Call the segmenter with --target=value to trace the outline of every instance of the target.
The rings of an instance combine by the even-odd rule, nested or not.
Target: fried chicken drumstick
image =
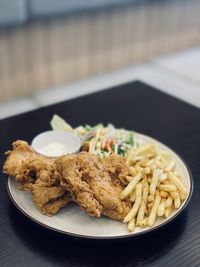
[[[105,159],[101,159],[100,157],[84,152],[78,154],[66,155],[55,159],[46,157],[36,154],[30,146],[25,141],[17,141],[13,143],[13,150],[7,152],[7,159],[4,165],[4,172],[9,175],[15,177],[20,184],[20,189],[32,192],[34,203],[42,213],[50,216],[56,213],[61,208],[65,206],[72,200],[78,204],[88,215],[99,217],[103,215],[107,216],[115,220],[122,220],[130,210],[130,202],[120,200],[120,194],[123,189],[125,178],[128,173],[127,167],[122,157],[114,154]]]

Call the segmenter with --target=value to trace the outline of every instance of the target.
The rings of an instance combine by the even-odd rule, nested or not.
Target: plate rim
[[[158,230],[174,220],[185,210],[189,203],[193,194],[194,187],[194,183],[192,173],[187,163],[186,162],[180,154],[176,152],[169,146],[150,136],[137,132],[134,131],[135,134],[138,134],[148,138],[150,138],[154,141],[158,142],[169,149],[175,154],[178,156],[185,166],[190,180],[190,190],[187,198],[185,202],[181,208],[177,210],[177,211],[172,217],[158,225],[140,232],[134,233],[128,233],[124,235],[108,236],[98,236],[88,235],[78,234],[58,229],[48,225],[34,218],[22,209],[15,200],[12,195],[10,190],[9,183],[10,176],[7,176],[7,180],[6,185],[7,192],[11,201],[18,210],[26,217],[35,223],[36,223],[45,228],[70,237],[86,239],[95,240],[108,240],[123,239],[127,239],[144,235]]]

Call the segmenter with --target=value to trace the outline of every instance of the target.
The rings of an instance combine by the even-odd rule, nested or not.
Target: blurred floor
[[[187,50],[156,59],[146,64],[136,66],[132,66],[108,74],[85,80],[73,83],[67,86],[52,88],[47,91],[41,93],[37,93],[29,97],[19,99],[14,101],[6,102],[0,104],[0,119],[31,110],[43,106],[77,97],[81,95],[88,94],[96,91],[103,90],[116,85],[135,80],[140,80],[183,100],[200,108],[200,77],[199,73],[200,65],[200,46],[192,49]]]
[[[68,14],[55,16],[50,13],[48,18],[41,17],[40,19],[33,15],[30,7],[30,22],[16,27],[4,28],[0,29],[0,101],[8,101],[17,97],[28,96],[37,92],[43,92],[50,87],[67,85],[79,80],[87,79],[115,71],[125,67],[141,64],[151,61],[158,57],[193,47],[200,46],[200,37],[199,32],[200,22],[199,18],[200,0],[112,0],[108,1],[102,0],[91,1],[91,0],[77,2],[85,3],[132,2],[130,5],[116,5],[111,8],[96,9],[94,12],[84,11]],[[57,9],[62,3],[66,6],[70,3],[78,1],[31,0],[23,0],[23,2],[37,2],[38,12],[42,7],[42,3],[52,3]],[[42,9],[46,12],[50,6],[46,4]],[[7,3],[16,2],[11,0],[0,0]],[[1,13],[4,11],[0,8]]]

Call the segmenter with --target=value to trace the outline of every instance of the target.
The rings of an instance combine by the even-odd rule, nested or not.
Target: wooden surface
[[[112,71],[130,65],[141,63],[164,54],[200,44],[199,29],[200,25],[199,20],[199,16],[200,4],[199,0],[175,0],[171,1],[165,0],[160,1],[147,1],[147,3],[88,13],[83,12],[76,15],[60,17],[48,20],[34,22],[22,27],[0,32],[0,101],[11,99],[13,97],[31,95],[36,92],[44,90],[50,87],[64,84]]]
[[[29,220],[16,209],[9,199],[6,190],[6,176],[2,174],[2,180],[0,186],[0,266],[130,266],[200,266],[200,233],[199,229],[200,217],[199,209],[200,197],[199,191],[200,183],[200,165],[199,161],[200,141],[200,110],[172,97],[164,94],[140,82],[134,82],[109,90],[79,98],[0,121],[1,153],[10,148],[11,142],[17,139],[23,139],[30,142],[34,136],[42,131],[49,129],[49,121],[54,113],[58,113],[74,126],[85,123],[94,124],[100,122],[106,123],[111,122],[116,126],[134,130],[154,137],[172,148],[186,160],[192,172],[194,180],[194,194],[186,211],[166,227],[145,236],[131,239],[126,241],[99,242],[74,239],[53,232],[44,228]],[[5,158],[1,157],[1,167]]]

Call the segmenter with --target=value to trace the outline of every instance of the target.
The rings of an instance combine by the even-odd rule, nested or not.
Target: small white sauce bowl
[[[50,130],[52,131],[47,131],[40,134],[35,137],[32,142],[32,148],[38,153],[48,157],[56,157],[60,156],[64,154],[68,154],[77,153],[80,149],[81,145],[81,141],[79,137],[72,133],[68,132],[55,130]],[[43,148],[47,147],[47,146],[52,143],[56,143],[60,144],[65,147],[65,153],[61,152],[60,155],[57,151],[54,156],[53,151],[50,156],[49,153],[43,152],[42,151]]]

